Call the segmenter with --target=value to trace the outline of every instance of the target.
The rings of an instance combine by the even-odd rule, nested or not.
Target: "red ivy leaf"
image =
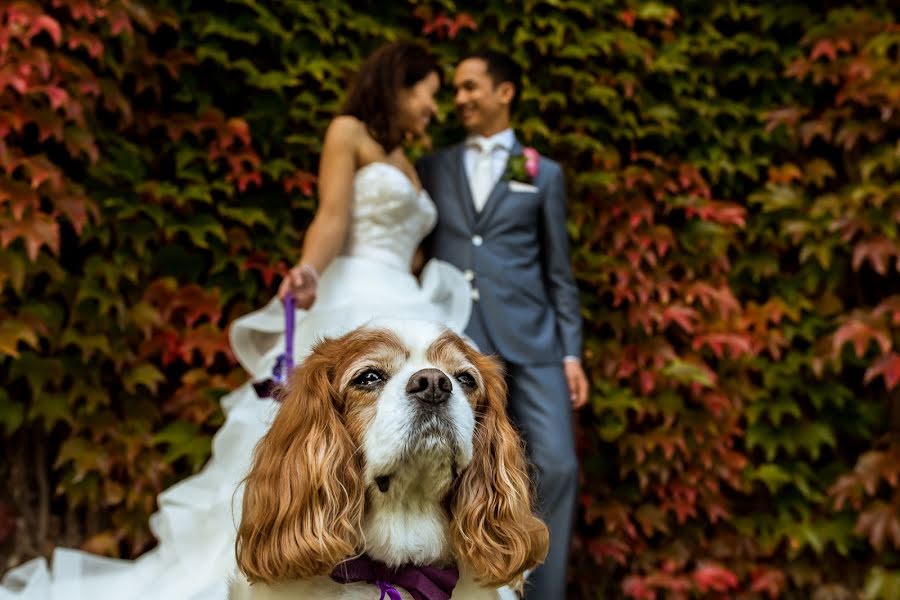
[[[275,276],[284,274],[287,269],[287,265],[284,260],[280,260],[273,266],[270,262],[270,256],[257,252],[250,255],[241,266],[241,270],[253,270],[259,272],[266,286],[270,286],[274,280]]]
[[[126,11],[121,7],[114,6],[107,9],[107,16],[109,17],[110,25],[110,29],[113,36],[119,36],[123,31],[128,33],[128,35],[133,35],[134,31],[130,18]]]
[[[251,146],[251,138],[249,125],[246,120],[239,118],[230,118],[226,124],[227,130],[230,135],[227,142],[223,142],[223,146],[226,148],[231,145],[231,140],[235,137],[241,140],[244,145],[248,147]]]
[[[786,577],[783,571],[768,567],[757,567],[753,572],[751,576],[751,591],[761,593],[765,593],[768,597],[773,599],[779,596],[786,583]]]
[[[184,311],[185,324],[189,327],[194,326],[201,318],[205,317],[212,323],[216,323],[221,315],[221,304],[218,290],[206,290],[199,286],[193,284],[180,289],[170,307],[176,310],[180,309]]]
[[[195,352],[202,357],[204,364],[208,367],[212,365],[217,355],[221,354],[232,363],[234,359],[229,342],[227,332],[219,330],[207,324],[186,332],[180,348],[182,358],[186,363],[191,364]]]
[[[738,578],[733,572],[721,566],[711,563],[705,563],[698,567],[693,574],[693,579],[702,592],[714,591],[719,592],[727,592],[737,587],[738,583]]]
[[[85,197],[75,196],[64,196],[56,199],[55,203],[62,213],[68,218],[76,232],[80,235],[87,220],[89,211],[97,221],[99,218],[99,209]]]
[[[850,41],[846,39],[831,40],[827,39],[822,39],[815,44],[809,56],[810,61],[814,61],[823,56],[832,61],[836,60],[839,51],[843,51],[848,52],[852,49],[852,45]]]
[[[873,317],[880,318],[886,315],[890,315],[891,323],[895,325],[900,325],[900,295],[894,295],[883,300],[872,312]]]
[[[897,506],[881,502],[876,502],[860,515],[855,529],[855,533],[868,536],[869,542],[876,550],[881,551],[887,538],[890,537],[893,547],[900,548],[900,514]]]
[[[657,596],[656,591],[646,585],[644,578],[633,575],[625,578],[622,585],[622,589],[624,594],[636,600],[656,600]]]
[[[21,75],[14,65],[10,64],[0,70],[0,91],[7,87],[11,87],[20,94],[25,94],[28,88],[28,82],[27,78]]]
[[[68,93],[65,89],[55,86],[50,85],[40,88],[32,88],[36,90],[39,89],[45,93],[49,100],[51,107],[55,110],[57,110],[69,102],[70,98]]]
[[[853,253],[852,266],[854,270],[859,270],[863,262],[868,261],[876,272],[881,275],[887,274],[887,263],[889,259],[900,254],[900,250],[894,242],[883,236],[879,236],[861,241],[855,244]]]
[[[27,177],[30,178],[30,184],[32,189],[38,189],[44,182],[49,181],[51,190],[55,192],[59,190],[63,187],[63,174],[61,170],[44,156],[35,156],[21,159],[20,163],[25,166],[28,172]]]
[[[54,19],[47,15],[42,15],[33,20],[29,29],[27,37],[29,41],[35,36],[44,30],[53,40],[55,45],[59,46],[61,42],[62,34],[59,23]]]
[[[799,131],[803,146],[809,146],[816,137],[821,137],[825,143],[830,143],[832,139],[833,133],[834,122],[826,119],[817,119],[805,122],[800,126]]]
[[[31,187],[21,181],[14,181],[5,179],[0,179],[0,204],[9,202],[11,215],[15,221],[21,221],[27,210],[36,211],[39,209],[40,197]],[[10,170],[16,167],[12,165]]]
[[[59,254],[60,236],[59,224],[50,216],[42,213],[38,213],[25,220],[5,223],[0,229],[0,247],[6,248],[15,240],[20,238],[25,241],[27,254],[32,261],[36,260],[41,247],[46,246],[54,254]]]
[[[631,553],[631,549],[629,545],[623,541],[617,538],[607,536],[593,539],[588,544],[588,552],[597,564],[603,564],[605,559],[609,558],[621,565],[626,565],[628,557]]]
[[[707,346],[712,349],[717,358],[723,358],[727,349],[732,357],[737,357],[748,354],[752,354],[753,352],[751,343],[747,337],[739,334],[719,333],[712,333],[695,337],[692,344],[692,349],[697,350],[704,346]]]
[[[649,395],[656,386],[656,382],[657,378],[655,373],[643,368],[639,373],[640,386],[642,394]]]
[[[169,278],[155,280],[146,290],[143,300],[159,310],[161,318],[165,321],[177,327],[194,327],[200,319],[205,317],[210,323],[217,323],[221,315],[221,306],[218,289],[207,290],[196,284],[192,284],[179,288],[174,280]]]
[[[424,20],[422,31],[423,35],[429,35],[433,33],[442,38],[444,37],[455,38],[461,29],[466,29],[477,30],[477,24],[470,14],[463,12],[451,18],[444,14],[440,14],[430,19],[427,13],[423,12],[419,14]]]
[[[459,31],[464,28],[473,30],[473,31],[477,30],[477,25],[474,19],[467,13],[460,13],[455,19],[448,29],[448,35],[451,39],[455,38]]]
[[[888,391],[892,390],[900,381],[900,355],[892,352],[877,360],[865,373],[864,378],[864,383],[869,383],[878,376],[882,376],[885,382],[885,386]]]
[[[210,376],[205,369],[188,371],[182,378],[181,385],[175,392],[163,405],[163,414],[176,415],[179,419],[189,421],[201,425],[206,424],[219,407],[215,394],[211,392],[217,389],[223,390],[228,389],[228,383],[220,376]]]
[[[156,352],[161,352],[161,361],[163,366],[168,366],[180,358],[180,353],[181,342],[177,334],[170,331],[159,331],[141,345],[140,352],[141,356],[149,356]]]
[[[286,193],[290,193],[293,189],[299,189],[303,195],[308,197],[312,195],[314,186],[317,181],[317,177],[312,173],[301,170],[297,170],[293,174],[286,176],[282,179],[283,188]]]
[[[853,344],[857,357],[861,358],[872,341],[876,342],[884,354],[891,350],[892,342],[891,338],[885,331],[877,329],[864,322],[857,319],[850,319],[838,328],[833,337],[832,344],[833,355],[839,354],[843,346],[848,342]]]
[[[774,131],[777,127],[784,125],[789,128],[792,128],[798,124],[800,120],[806,113],[806,109],[796,106],[790,106],[784,108],[773,110],[765,114],[765,118],[767,122],[765,129],[767,133]]]
[[[226,176],[225,181],[234,182],[240,192],[245,192],[251,183],[261,186],[262,184],[262,176],[260,172],[256,171],[251,171],[235,172],[233,171]]]
[[[68,48],[73,50],[83,46],[92,58],[100,58],[103,51],[103,45],[101,40],[91,33],[84,31],[73,30],[68,32]]]
[[[447,16],[442,14],[424,23],[422,30],[422,35],[429,35],[434,32],[440,33],[440,29],[445,29],[450,26],[451,22]]]

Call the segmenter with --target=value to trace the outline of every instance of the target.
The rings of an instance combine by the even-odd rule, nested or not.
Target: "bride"
[[[0,586],[0,600],[144,600],[225,600],[228,579],[235,571],[234,544],[241,500],[239,484],[249,467],[252,450],[266,430],[278,406],[273,400],[260,398],[253,383],[269,378],[285,346],[283,299],[292,295],[297,307],[293,341],[296,362],[321,337],[343,333],[377,316],[437,320],[460,334],[468,321],[470,307],[469,286],[461,272],[448,264],[432,260],[423,269],[420,282],[411,272],[417,246],[436,223],[436,210],[404,152],[405,141],[423,136],[436,110],[435,95],[441,83],[440,67],[427,49],[409,42],[395,42],[378,49],[361,67],[341,114],[330,123],[325,136],[319,171],[319,207],[305,238],[301,258],[282,283],[277,296],[263,308],[236,321],[229,332],[234,353],[252,379],[221,400],[227,419],[213,440],[213,455],[202,471],[163,492],[149,524],[159,543],[154,549],[133,561],[108,559],[69,549],[56,548],[50,569],[43,559],[36,559],[7,573]]]

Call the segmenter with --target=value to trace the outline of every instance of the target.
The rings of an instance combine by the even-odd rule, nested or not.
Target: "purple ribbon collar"
[[[339,564],[331,574],[332,580],[342,584],[361,582],[373,583],[381,590],[380,600],[385,600],[386,595],[390,600],[401,600],[401,595],[395,587],[399,586],[409,592],[415,600],[449,600],[459,577],[458,570],[454,567],[447,568],[407,566],[393,569],[364,555]]]

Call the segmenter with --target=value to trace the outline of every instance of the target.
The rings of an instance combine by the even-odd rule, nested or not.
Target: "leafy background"
[[[13,0],[0,6],[0,437],[0,550],[5,568],[64,544],[112,556],[134,557],[154,545],[146,525],[159,491],[202,467],[222,416],[217,400],[245,378],[226,345],[228,322],[266,301],[297,250],[314,207],[316,164],[323,132],[360,60],[381,42],[401,37],[426,38],[450,66],[465,48],[488,44],[510,51],[527,70],[523,103],[516,123],[520,138],[566,165],[570,199],[569,228],[587,332],[585,361],[593,382],[591,405],[578,422],[583,478],[571,575],[572,598],[900,598],[900,231],[900,8],[889,2],[706,1],[377,2],[60,0]],[[446,93],[434,144],[452,143],[461,135]]]

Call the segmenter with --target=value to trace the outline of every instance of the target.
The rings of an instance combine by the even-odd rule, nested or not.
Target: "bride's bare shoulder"
[[[338,136],[351,135],[355,136],[367,131],[364,123],[355,117],[350,115],[339,115],[330,122],[325,135],[340,135]]]
[[[341,115],[336,117],[330,122],[325,135],[323,146],[323,152],[332,154],[336,151],[343,152],[349,152],[358,159],[362,155],[368,152],[373,142],[364,123],[355,117],[347,115]]]

